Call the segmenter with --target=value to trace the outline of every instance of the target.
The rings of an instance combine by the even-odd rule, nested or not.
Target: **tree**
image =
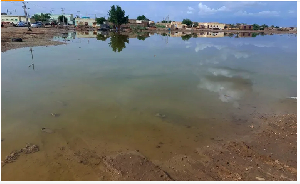
[[[182,24],[186,24],[187,26],[191,26],[192,25],[192,21],[189,19],[183,19]]]
[[[192,36],[192,34],[186,34],[188,35],[181,36],[182,40],[184,41],[188,41]]]
[[[276,26],[272,25],[271,24],[271,28],[274,28]]]
[[[108,35],[107,37],[101,34],[97,34],[97,40],[106,41],[109,37]]]
[[[142,16],[138,16],[137,19],[138,20],[145,20],[149,21],[148,17],[147,19],[143,14]]]
[[[261,27],[262,29],[267,28],[268,28],[268,25],[265,24],[261,25]]]
[[[39,16],[39,14],[35,14],[31,17],[35,19],[35,21],[47,21],[51,18],[50,15],[52,15],[48,13],[44,14],[42,12]]]
[[[66,17],[62,15],[58,17],[59,22],[69,23],[68,22],[68,21],[67,17]]]
[[[275,28],[279,28],[279,26],[275,26]]]
[[[129,36],[116,33],[117,34],[113,34],[110,39],[109,46],[112,47],[113,51],[116,52],[121,52],[123,48],[126,48],[126,44],[124,43],[129,43]]]
[[[193,27],[197,27],[198,26],[198,22],[194,22],[193,25]]]
[[[260,28],[261,27],[257,24],[253,24],[253,30],[259,30]]]
[[[125,16],[125,11],[121,9],[121,7],[117,5],[118,6],[113,5],[108,13],[108,17],[109,15],[108,21],[112,23],[119,29],[122,24],[124,24],[128,23],[128,16]]]
[[[98,24],[103,24],[104,21],[106,21],[105,17],[99,17],[101,18],[96,18],[97,25]]]

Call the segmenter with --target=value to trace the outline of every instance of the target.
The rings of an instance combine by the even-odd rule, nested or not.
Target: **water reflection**
[[[246,94],[252,91],[252,88],[253,84],[249,77],[249,72],[241,70],[237,70],[229,68],[210,68],[208,71],[212,74],[201,78],[198,87],[215,93],[218,93],[219,97],[219,99],[223,102],[232,103],[234,107],[238,108],[239,106],[239,100]]]
[[[28,66],[30,69],[31,65],[34,71],[34,69],[33,56],[33,51],[31,47],[29,51],[31,52],[32,60],[32,64]]]
[[[126,44],[124,43],[128,43],[129,45],[129,36],[120,34],[118,33],[113,34],[110,38],[109,46],[110,46],[114,52],[121,52],[125,47],[126,49]]]

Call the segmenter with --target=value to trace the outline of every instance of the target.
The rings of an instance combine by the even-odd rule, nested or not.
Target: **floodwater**
[[[292,34],[280,35],[258,35],[250,34],[236,35],[220,33],[206,33],[191,35],[184,33],[167,34],[111,35],[89,32],[76,32],[53,39],[66,41],[67,45],[15,49],[2,53],[1,128],[1,160],[14,150],[22,148],[29,142],[40,146],[40,152],[27,155],[21,155],[17,161],[2,167],[2,180],[99,180],[99,170],[77,162],[74,153],[84,150],[101,156],[128,150],[138,150],[151,160],[158,161],[166,160],[177,154],[195,154],[196,149],[210,143],[211,138],[223,138],[237,132],[241,126],[246,127],[252,123],[254,114],[296,112],[296,101],[288,97],[296,97],[297,91],[297,36]],[[51,132],[40,131],[45,128]]]

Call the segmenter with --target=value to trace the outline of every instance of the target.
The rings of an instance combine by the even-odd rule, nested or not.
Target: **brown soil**
[[[193,158],[187,155],[177,155],[165,162],[157,162],[156,166],[139,153],[135,152],[122,153],[115,156],[105,158],[104,162],[109,169],[108,170],[112,175],[112,180],[184,180],[225,181],[223,180],[236,181],[260,181],[265,180],[274,181],[293,181],[297,180],[297,148],[296,143],[297,137],[296,128],[297,117],[294,115],[289,115],[276,116],[266,118],[262,117],[258,118],[257,123],[248,128],[253,129],[253,133],[244,137],[236,137],[236,140],[229,141],[224,143],[221,139],[214,144],[202,148],[198,148],[194,151],[199,154],[199,158]]]
[[[63,32],[66,30],[62,29],[50,28],[32,28],[32,31],[27,31],[29,30],[25,27],[6,27],[2,28],[1,29],[1,52],[4,52],[8,50],[19,48],[28,47],[41,46],[56,45],[60,45],[65,43],[50,40],[54,37],[53,36],[59,35]],[[12,38],[22,38],[23,42],[12,42]]]
[[[61,163],[56,163],[62,166],[66,164],[69,166],[79,164],[88,174],[95,173],[97,178],[84,177],[84,175],[77,174],[70,176],[71,173],[63,168],[58,169],[58,175],[52,176],[50,180],[100,180],[159,181],[167,181],[178,180],[191,181],[195,180],[208,181],[258,181],[268,180],[275,181],[297,181],[297,114],[285,114],[287,115],[269,116],[258,116],[253,118],[254,125],[244,125],[248,129],[250,133],[243,135],[237,135],[226,141],[218,138],[213,139],[212,143],[203,147],[195,148],[194,153],[187,155],[182,155],[176,154],[171,158],[164,160],[150,160],[144,156],[139,150],[132,151],[114,152],[107,154],[100,153],[90,149],[85,149],[75,150],[67,145],[59,147],[59,154],[67,159]],[[21,153],[31,153],[39,150],[37,146],[28,145],[19,151],[12,152],[3,163],[4,165],[16,161]],[[34,180],[45,180],[45,178],[37,178]],[[4,181],[6,175],[2,175]]]

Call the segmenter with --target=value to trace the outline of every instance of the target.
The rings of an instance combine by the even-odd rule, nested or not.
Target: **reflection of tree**
[[[139,40],[143,40],[144,41],[147,37],[148,36],[142,35],[137,35],[137,39]]]
[[[183,41],[187,41],[193,36],[190,34],[186,34],[188,35],[181,36],[181,37]]]
[[[197,38],[197,36],[198,38],[197,33],[194,33],[192,34],[193,38]]]
[[[106,41],[107,38],[110,38],[107,36],[105,36],[101,34],[98,34],[97,36],[97,40]]]
[[[128,43],[129,43],[129,36],[120,34],[113,34],[110,39],[110,40],[109,44],[112,48],[114,52],[121,52],[123,48],[126,48],[125,42]]]

